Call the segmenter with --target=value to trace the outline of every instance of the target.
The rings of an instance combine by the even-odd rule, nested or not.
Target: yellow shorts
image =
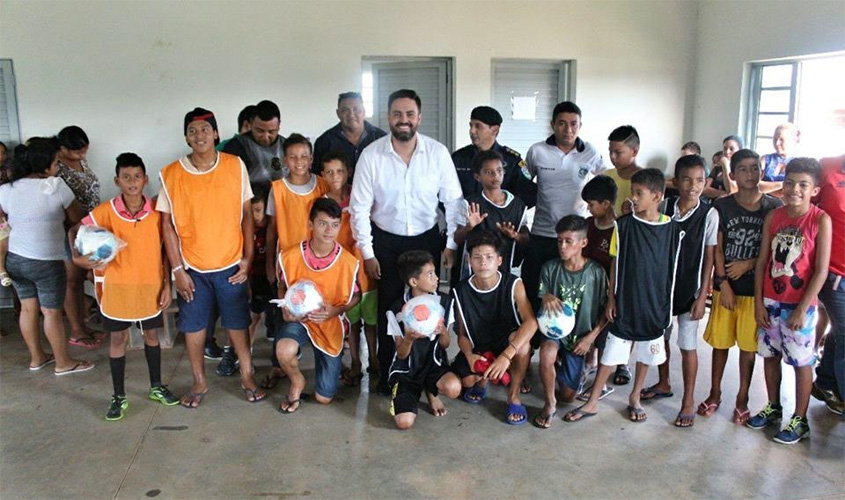
[[[724,308],[720,302],[720,291],[714,291],[710,316],[704,334],[704,340],[715,349],[728,349],[737,344],[742,351],[749,352],[757,352],[757,327],[754,306],[754,297],[736,296],[736,306],[734,311]]]
[[[378,314],[377,309],[378,303],[377,290],[373,290],[363,293],[361,299],[358,304],[346,312],[346,317],[353,326],[363,319],[365,325],[377,325]]]

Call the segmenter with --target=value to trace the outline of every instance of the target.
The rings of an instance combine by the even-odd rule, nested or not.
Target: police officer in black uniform
[[[464,197],[481,192],[481,184],[474,179],[471,169],[472,160],[481,151],[492,149],[501,154],[505,162],[505,170],[502,188],[510,192],[521,199],[528,208],[534,207],[536,203],[537,189],[536,184],[526,177],[522,172],[523,161],[520,154],[512,149],[499,144],[496,140],[502,121],[502,117],[498,111],[488,106],[479,106],[472,110],[470,120],[470,132],[471,144],[454,152],[452,156],[463,192]]]

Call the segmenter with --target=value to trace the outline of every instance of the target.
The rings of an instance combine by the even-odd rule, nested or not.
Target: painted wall
[[[616,126],[629,123],[638,127],[643,139],[642,162],[664,167],[691,130],[686,111],[691,107],[696,4],[689,1],[424,1],[228,1],[158,1],[140,2],[3,0],[0,4],[0,57],[14,59],[23,137],[54,133],[67,124],[80,124],[91,137],[90,161],[107,187],[117,153],[129,150],[141,153],[153,174],[186,150],[181,130],[184,113],[199,104],[217,113],[223,139],[234,134],[237,112],[245,105],[269,97],[282,109],[282,133],[301,132],[314,137],[336,122],[334,111],[338,92],[360,88],[361,56],[446,56],[455,58],[456,146],[468,144],[467,120],[472,107],[490,102],[490,58],[577,59],[577,101],[584,111],[582,137],[605,151],[607,134]],[[116,193],[112,186],[104,188],[104,196]]]
[[[711,153],[721,148],[721,138],[742,131],[740,102],[743,94],[743,76],[748,62],[831,52],[845,50],[845,2],[838,0],[804,0],[800,1],[760,0],[726,1],[716,0],[702,0],[699,5],[699,17],[696,50],[694,105],[692,109],[692,137],[699,141],[706,152]]]

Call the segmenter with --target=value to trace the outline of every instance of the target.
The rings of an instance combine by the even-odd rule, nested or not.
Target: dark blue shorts
[[[290,339],[299,343],[300,347],[307,345],[312,345],[315,359],[315,392],[321,396],[330,399],[334,397],[338,390],[338,383],[342,367],[342,355],[335,357],[329,355],[314,347],[304,325],[298,322],[286,322],[276,331],[276,342],[285,339]]]
[[[177,300],[180,309],[177,324],[179,330],[186,333],[193,333],[205,330],[208,326],[211,308],[216,304],[218,308],[222,327],[231,330],[246,330],[250,323],[249,296],[249,281],[235,285],[229,283],[227,279],[238,271],[238,265],[230,268],[216,272],[202,273],[191,269],[187,270],[195,285],[193,300],[188,302],[178,295]]]
[[[558,357],[560,361],[560,366],[556,368],[556,379],[560,387],[567,387],[576,392],[580,393],[582,389],[583,376],[586,366],[585,357],[576,355],[564,348],[561,341],[545,338],[544,342],[552,342],[558,344]]]

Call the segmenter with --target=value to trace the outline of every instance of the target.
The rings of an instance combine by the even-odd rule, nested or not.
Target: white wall
[[[298,131],[314,137],[335,122],[334,111],[337,92],[360,88],[361,56],[454,56],[456,84],[456,145],[468,143],[466,122],[473,106],[490,102],[490,58],[577,59],[577,101],[584,111],[582,135],[604,152],[607,134],[616,126],[630,122],[640,130],[643,140],[641,162],[663,167],[687,137],[691,123],[686,117],[692,96],[696,3],[689,1],[428,1],[260,2],[162,1],[140,2],[3,0],[0,4],[0,57],[14,59],[23,137],[54,133],[67,124],[80,124],[91,138],[90,160],[104,184],[104,197],[116,193],[109,184],[116,155],[127,150],[141,153],[153,174],[186,150],[181,129],[184,112],[200,105],[217,113],[223,139],[234,133],[237,112],[245,105],[266,98],[276,101],[282,110],[282,134]]]
[[[792,57],[845,50],[845,3],[841,0],[807,0],[797,1],[751,0],[736,1],[702,0],[699,5],[699,18],[696,48],[697,53],[692,134],[709,154],[721,148],[721,138],[740,132],[740,102],[742,97],[745,63],[762,60]]]

